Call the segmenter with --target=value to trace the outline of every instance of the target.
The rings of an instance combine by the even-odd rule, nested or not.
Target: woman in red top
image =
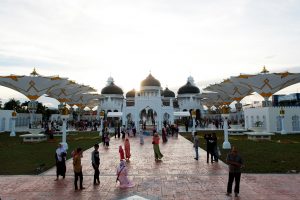
[[[124,151],[121,145],[119,147],[120,160],[124,160],[125,159],[124,155]]]
[[[131,156],[130,151],[130,145],[129,140],[130,139],[126,138],[124,143],[125,149],[125,153],[126,159],[128,162]]]
[[[163,156],[160,151],[159,144],[159,140],[160,140],[159,136],[157,132],[155,132],[153,137],[153,141],[152,142],[154,151],[155,161],[156,161],[160,160]]]

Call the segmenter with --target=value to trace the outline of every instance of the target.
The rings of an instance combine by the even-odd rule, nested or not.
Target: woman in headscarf
[[[130,150],[130,145],[129,140],[130,139],[126,138],[124,143],[125,151],[126,160],[129,161],[130,157],[131,157]]]
[[[136,185],[131,181],[129,180],[127,176],[128,176],[128,172],[125,161],[123,160],[121,160],[119,166],[117,168],[117,177],[116,182],[119,181],[120,183],[119,187],[122,188],[128,188],[133,187]]]
[[[144,143],[143,129],[141,129],[139,134],[140,138],[140,144],[143,145]]]
[[[155,132],[153,138],[152,142],[154,151],[155,161],[156,161],[160,160],[163,156],[160,151],[159,144],[159,140],[160,140],[159,136],[157,132]]]
[[[164,126],[162,129],[162,137],[163,143],[166,143],[167,142],[167,138],[166,129]]]
[[[124,155],[124,151],[121,145],[119,147],[120,161],[125,159]]]
[[[56,163],[56,168],[57,166],[56,174],[57,178],[55,180],[57,181],[59,179],[59,175],[63,176],[63,180],[65,178],[66,168],[66,162],[65,164],[66,158],[66,151],[61,143],[59,144],[58,145],[58,149],[57,147],[55,155]]]

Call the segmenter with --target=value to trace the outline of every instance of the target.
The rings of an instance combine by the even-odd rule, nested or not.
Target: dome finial
[[[114,83],[114,81],[112,77],[110,76],[107,81],[107,86],[112,85],[110,84]]]
[[[195,79],[191,76],[189,76],[187,82],[188,82],[192,85],[195,85],[194,80]]]
[[[270,73],[269,72],[266,68],[264,64],[263,68],[264,69],[260,72],[266,74],[266,73]]]
[[[33,70],[30,74],[32,76],[38,76],[39,75],[36,71],[35,66]]]

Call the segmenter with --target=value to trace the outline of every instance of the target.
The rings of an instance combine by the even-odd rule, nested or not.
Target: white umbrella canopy
[[[236,77],[231,77],[230,79],[233,83],[245,86],[246,87],[253,88],[251,89],[259,94],[267,100],[275,93],[284,88],[294,84],[300,82],[300,74],[298,73],[291,73],[287,72],[277,73],[269,73],[269,71],[264,67],[263,71],[261,73],[252,75],[246,74],[242,74]]]
[[[91,110],[95,107],[99,105],[99,99],[93,99],[91,100],[90,100],[86,106]]]
[[[53,88],[50,90],[48,92],[49,97],[55,98],[56,99],[60,102],[70,102],[72,97],[72,96],[85,93],[91,92],[95,92],[96,90],[89,86],[82,85],[78,84],[73,81],[69,81],[66,85],[62,85],[58,87]]]
[[[70,99],[71,101],[67,102],[67,104],[71,105],[69,106],[73,106],[75,105],[79,107],[79,108],[83,108],[87,106],[91,101],[99,99],[102,96],[98,94],[94,94],[84,93],[85,94],[80,94],[72,96]]]
[[[58,76],[42,76],[37,73],[35,69],[34,69],[32,73],[28,76],[22,75],[23,76],[18,75],[0,76],[0,84],[3,86],[10,88],[19,92],[23,94],[29,99],[32,101],[37,99],[41,96],[48,93],[48,91],[55,87],[66,84],[69,80],[66,78],[62,78]]]
[[[200,95],[203,100],[202,101],[204,100],[204,102],[212,102],[209,104],[212,104],[217,107],[219,107],[221,105],[228,105],[232,103],[233,101],[234,100],[230,98],[227,94],[221,93],[203,93]]]
[[[231,79],[228,79],[218,84],[210,85],[203,90],[206,90],[221,93],[222,93],[230,97],[231,99],[236,101],[239,102],[245,97],[249,95],[253,92],[252,88],[234,83]]]

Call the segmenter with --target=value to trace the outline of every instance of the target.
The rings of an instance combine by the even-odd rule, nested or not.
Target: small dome
[[[200,93],[200,91],[198,87],[189,82],[187,82],[184,86],[180,87],[178,91],[178,94],[196,94]]]
[[[159,87],[161,86],[160,82],[156,79],[150,74],[149,74],[147,78],[141,82],[141,86],[155,86]]]
[[[133,89],[129,91],[126,93],[126,98],[135,97],[135,93],[136,93],[135,89]]]
[[[175,93],[172,91],[167,88],[169,87],[166,87],[166,89],[162,91],[161,95],[165,97],[175,97]]]
[[[101,90],[101,94],[116,94],[123,95],[123,90],[119,87],[114,84],[114,82],[111,82],[110,84],[105,87]]]

